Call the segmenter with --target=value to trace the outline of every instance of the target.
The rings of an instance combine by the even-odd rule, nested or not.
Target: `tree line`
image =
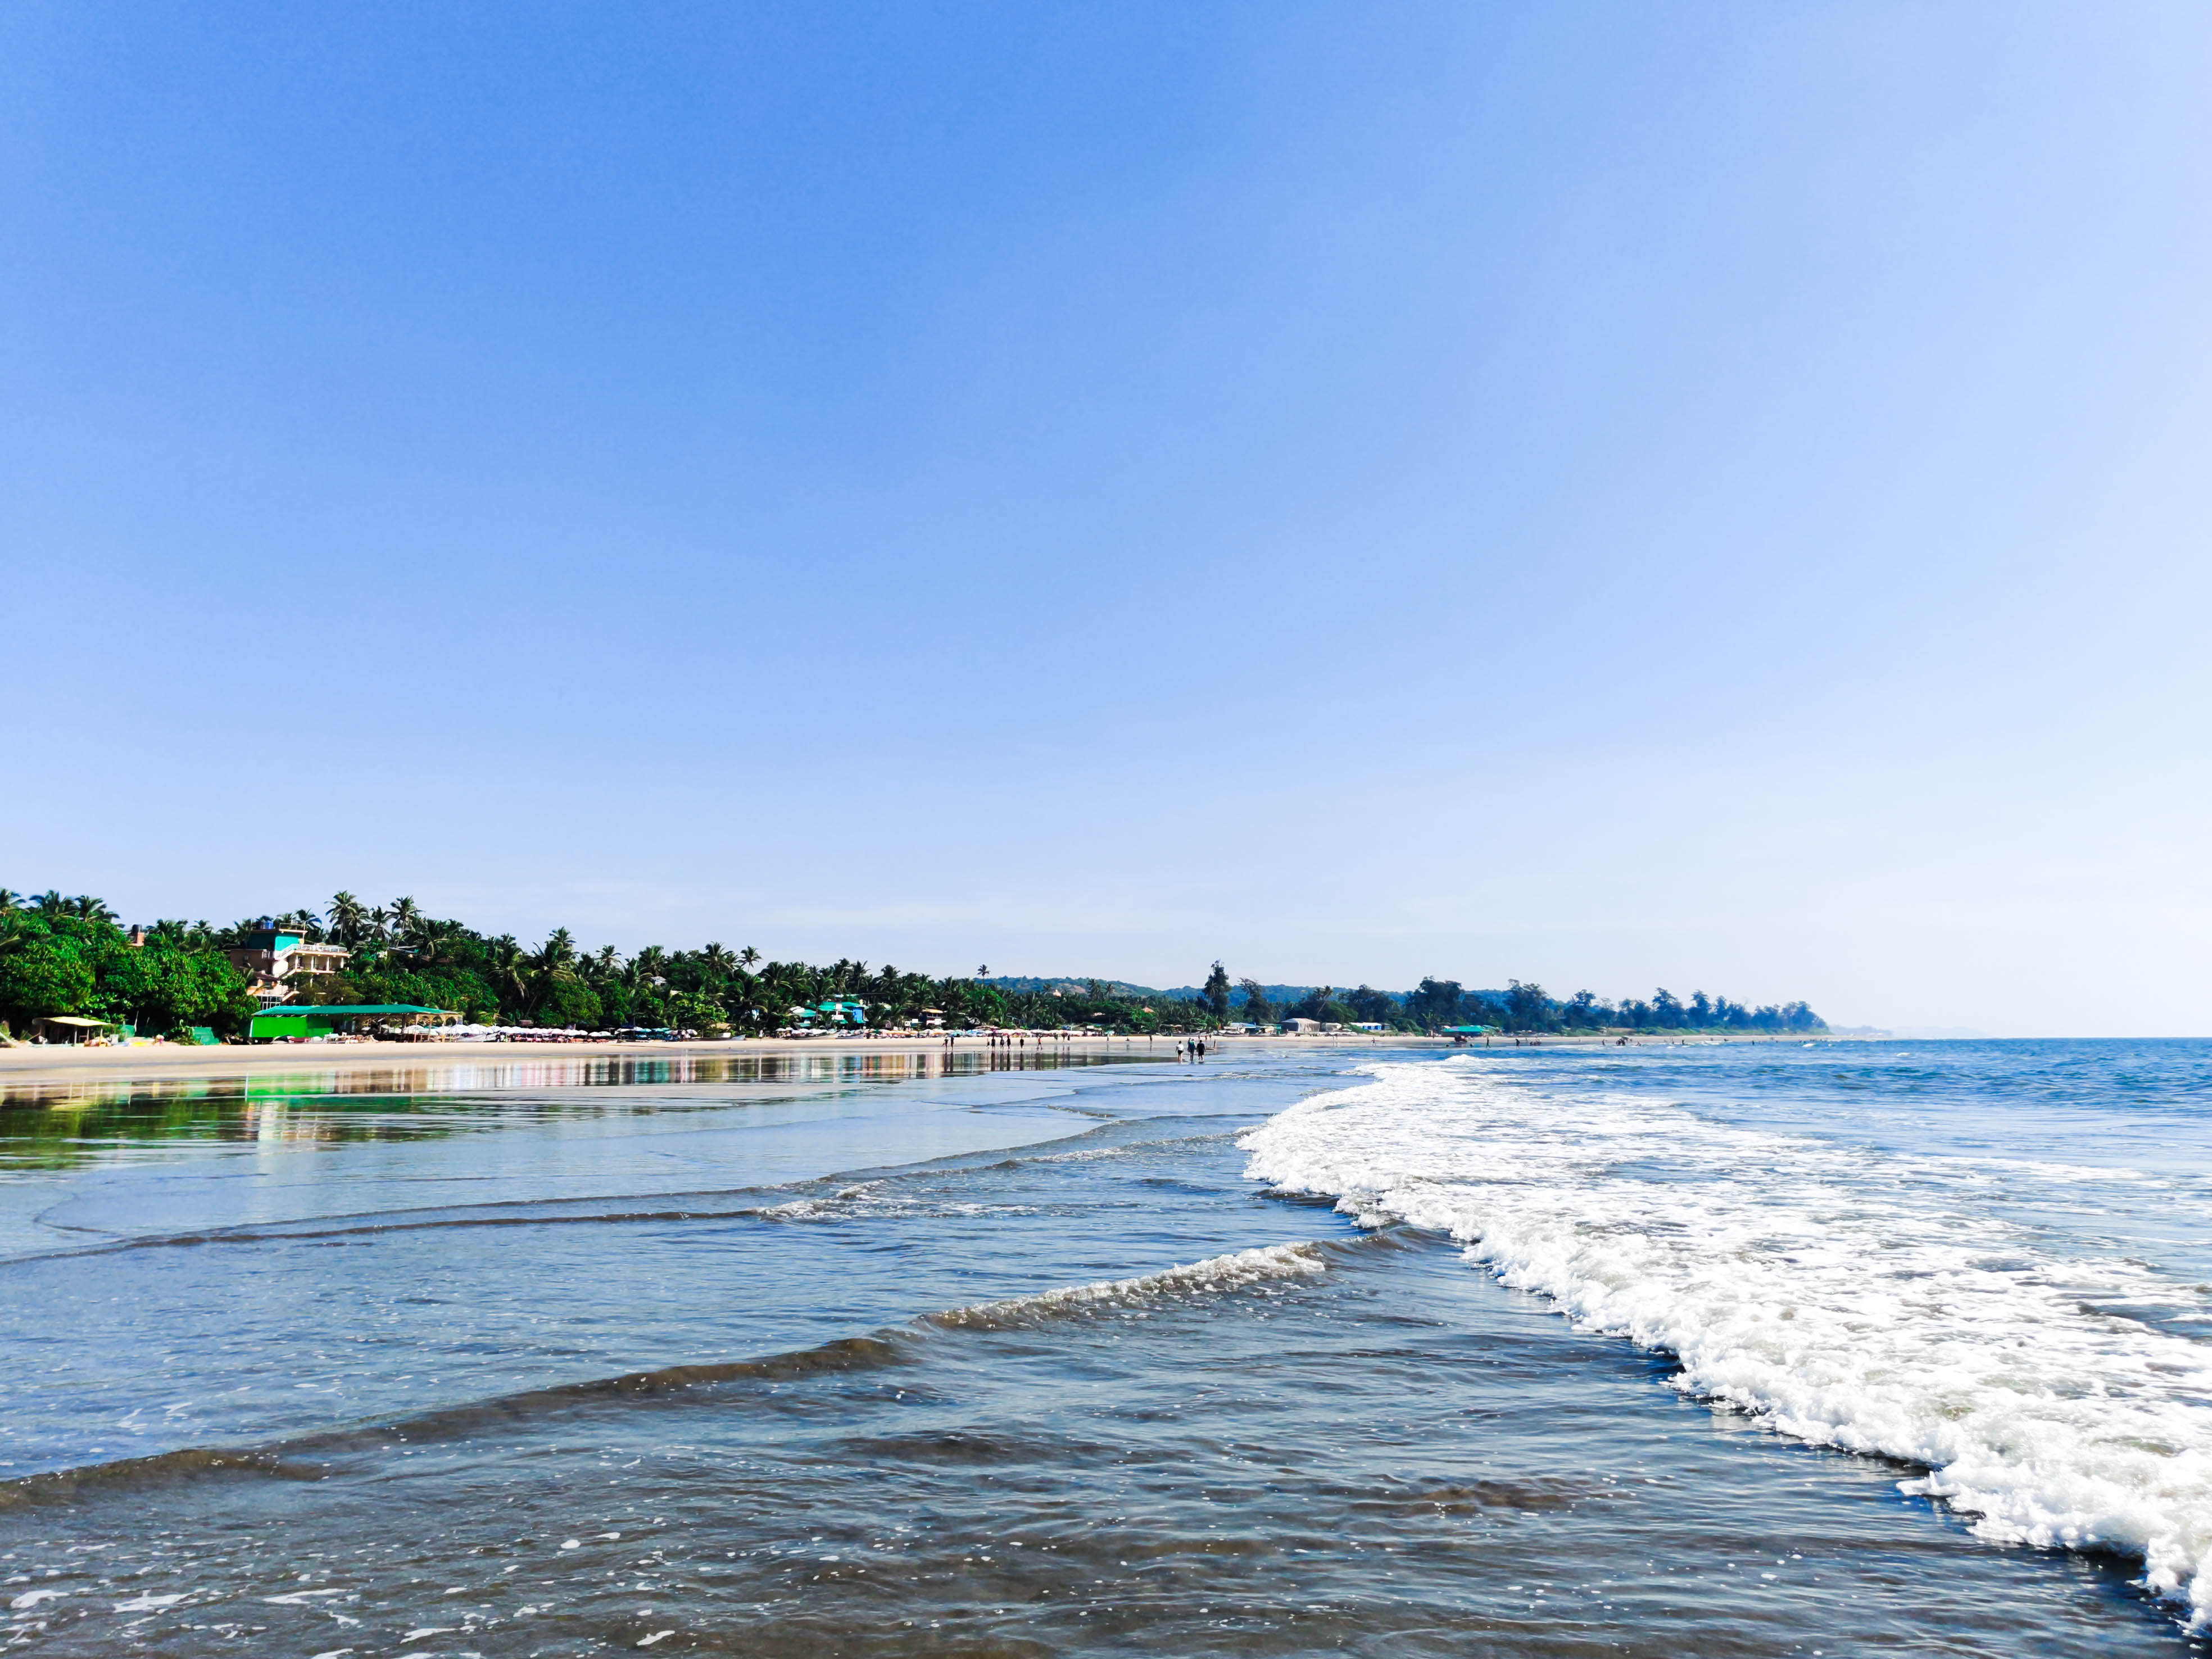
[[[257,1007],[247,980],[223,954],[269,926],[351,951],[344,971],[299,981],[293,1005],[404,1004],[453,1010],[477,1023],[605,1030],[647,1029],[762,1035],[799,1024],[799,1012],[836,1001],[863,1003],[870,1027],[941,1021],[948,1027],[1096,1027],[1121,1033],[1175,1034],[1296,1018],[1418,1033],[1476,1024],[1516,1032],[1628,1030],[1786,1033],[1826,1029],[1804,1002],[1756,1008],[1698,991],[1685,1003],[1666,990],[1613,1004],[1584,990],[1562,1000],[1516,980],[1504,991],[1468,991],[1458,981],[1425,978],[1411,993],[1319,986],[1273,999],[1258,980],[1233,981],[1218,961],[1196,993],[1161,993],[1095,978],[994,982],[985,964],[970,975],[939,976],[844,958],[825,965],[765,960],[758,951],[711,943],[695,949],[586,950],[563,927],[534,946],[427,915],[409,897],[372,906],[342,890],[320,911],[307,908],[222,927],[170,918],[154,922],[135,945],[108,905],[88,896],[27,895],[0,887],[0,1022],[16,1032],[40,1017],[68,1013],[131,1024],[147,1035],[201,1026],[239,1035]]]
[[[0,887],[0,1031],[20,1031],[38,1018],[70,1014],[132,1024],[146,1033],[171,1034],[197,1026],[231,1031],[241,1029],[255,1006],[248,982],[216,946],[203,923],[196,932],[163,924],[135,947],[106,903],[88,895],[66,897],[56,891],[30,896]]]
[[[270,927],[350,951],[344,971],[298,979],[287,1006],[399,1004],[453,1010],[477,1023],[601,1030],[645,1030],[762,1035],[793,1026],[828,1002],[861,1003],[869,1026],[938,1022],[955,1029],[990,1024],[1040,1029],[1091,1025],[1121,1032],[1182,1033],[1218,1024],[1203,1001],[1143,995],[1095,978],[1021,991],[989,983],[987,964],[971,976],[939,976],[845,958],[828,964],[764,960],[758,950],[714,943],[687,951],[652,945],[626,956],[612,946],[588,951],[563,927],[534,946],[427,915],[409,897],[373,906],[340,891],[321,912],[307,907],[220,927],[204,921],[159,920],[134,944],[108,905],[92,896],[30,896],[0,887],[0,1029],[20,1032],[42,1016],[77,1015],[133,1024],[143,1034],[173,1034],[197,1024],[237,1036],[258,1008],[248,981],[224,954]]]
[[[1255,979],[1242,979],[1232,993],[1218,965],[1201,992],[1223,1018],[1265,1024],[1295,1018],[1346,1024],[1376,1024],[1394,1032],[1431,1033],[1474,1025],[1511,1033],[1625,1031],[1776,1035],[1825,1031],[1827,1025],[1803,1000],[1755,1007],[1698,990],[1686,1002],[1662,988],[1648,1000],[1628,998],[1616,1003],[1583,989],[1564,1000],[1553,997],[1539,984],[1511,980],[1504,990],[1467,990],[1460,981],[1425,977],[1411,993],[1382,992],[1364,984],[1347,991],[1328,986],[1307,988],[1297,999],[1271,1000],[1268,990]]]
[[[1492,1024],[1512,1033],[1618,1031],[1784,1035],[1826,1031],[1826,1023],[1802,1000],[1755,1007],[1698,989],[1686,1002],[1664,988],[1656,990],[1650,1000],[1626,998],[1616,1004],[1584,988],[1563,1000],[1553,997],[1539,984],[1511,980],[1504,991],[1467,991],[1456,981],[1425,978],[1406,1000],[1407,1017],[1420,1029],[1442,1029],[1456,1024]]]

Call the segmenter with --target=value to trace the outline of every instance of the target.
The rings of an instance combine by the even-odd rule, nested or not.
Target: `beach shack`
[[[413,1005],[375,1005],[277,1006],[252,1016],[248,1034],[250,1041],[261,1042],[290,1039],[314,1039],[358,1033],[387,1026],[408,1027],[456,1024],[461,1018],[459,1012]]]
[[[127,1031],[130,1028],[90,1017],[72,1015],[56,1015],[35,1018],[29,1024],[39,1039],[49,1042],[82,1044],[110,1032]]]

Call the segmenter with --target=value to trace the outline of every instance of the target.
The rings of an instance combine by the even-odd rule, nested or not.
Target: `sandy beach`
[[[950,1047],[940,1036],[906,1036],[848,1038],[754,1038],[670,1042],[392,1042],[121,1046],[29,1045],[0,1049],[0,1084],[129,1079],[149,1081],[338,1069],[381,1070],[457,1063],[507,1063],[600,1059],[699,1060],[740,1055],[902,1056],[962,1053],[1174,1059],[1177,1037],[1055,1037],[1047,1035],[1012,1050],[992,1048],[985,1038],[961,1036]],[[1452,1049],[1451,1040],[1422,1036],[1349,1033],[1293,1036],[1218,1035],[1206,1038],[1209,1054],[1381,1048],[1433,1051]],[[1618,1034],[1550,1034],[1532,1041],[1501,1036],[1472,1046],[1498,1050],[1618,1046]],[[1671,1037],[1649,1033],[1630,1038],[1630,1046],[1803,1042],[1796,1037],[1688,1035]]]
[[[848,1056],[995,1053],[984,1038],[961,1036],[949,1047],[943,1037],[925,1036],[830,1039],[753,1038],[671,1042],[380,1042],[110,1047],[34,1045],[0,1049],[0,1081],[122,1078],[156,1079],[343,1068],[380,1069],[448,1063],[501,1063],[611,1058],[668,1060],[752,1054]],[[1014,1054],[1128,1056],[1151,1053],[1172,1060],[1177,1038],[1086,1036],[1060,1040],[1033,1037]],[[1217,1048],[1341,1045],[1347,1040],[1332,1036],[1289,1038],[1217,1037],[1210,1041]],[[1362,1035],[1359,1042],[1449,1048],[1449,1041],[1424,1037],[1377,1037]]]

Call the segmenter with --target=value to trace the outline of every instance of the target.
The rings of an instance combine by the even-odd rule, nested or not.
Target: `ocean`
[[[1414,1051],[1314,1042],[1178,1065],[1138,1044],[1103,1056],[832,1050],[641,1060],[504,1059],[404,1071],[17,1089],[0,1101],[0,1651],[61,1655],[1094,1654],[2181,1655],[2212,1652],[2197,1629],[2212,1610],[2212,1043],[1846,1042],[1811,1044]]]

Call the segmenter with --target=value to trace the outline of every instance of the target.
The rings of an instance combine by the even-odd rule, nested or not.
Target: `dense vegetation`
[[[274,921],[313,942],[334,941],[352,951],[346,971],[302,981],[295,1000],[313,1004],[408,1004],[457,1010],[476,1022],[607,1030],[628,1028],[765,1033],[794,1024],[798,1011],[838,1000],[862,1002],[871,1027],[942,1019],[947,1026],[1101,1027],[1116,1031],[1172,1033],[1298,1018],[1416,1032],[1473,1024],[1527,1032],[1612,1030],[1775,1033],[1826,1030],[1803,1002],[1755,1009],[1698,991],[1686,1003],[1666,991],[1615,1005],[1583,991],[1562,1001],[1516,980],[1504,991],[1467,991],[1456,981],[1425,979],[1411,993],[1234,982],[1218,962],[1201,986],[1167,993],[1102,979],[990,979],[987,966],[970,976],[939,977],[845,959],[826,965],[764,961],[758,951],[711,943],[695,950],[586,951],[562,927],[534,948],[427,915],[408,898],[373,908],[341,891],[323,913],[298,908]],[[16,1030],[41,1015],[76,1014],[131,1023],[147,1034],[200,1025],[240,1032],[254,1006],[246,980],[222,953],[262,924],[156,921],[137,947],[100,900],[50,892],[32,898],[0,888],[0,1018]]]
[[[1227,1005],[1230,1018],[1260,1024],[1299,1017],[1329,1023],[1378,1024],[1395,1032],[1431,1032],[1474,1026],[1516,1033],[1595,1031],[1768,1034],[1825,1031],[1826,1024],[1803,1002],[1753,1007],[1698,990],[1686,1002],[1662,988],[1647,1000],[1626,998],[1616,1005],[1584,989],[1563,1000],[1553,997],[1540,985],[1510,980],[1507,989],[1468,991],[1457,981],[1425,978],[1412,993],[1393,994],[1362,985],[1356,988],[1266,987],[1251,979],[1243,980]]]
[[[942,978],[845,959],[828,965],[763,961],[757,951],[709,944],[697,950],[585,951],[562,928],[534,948],[425,915],[408,898],[373,908],[341,892],[323,914],[301,908],[273,919],[277,927],[351,950],[346,971],[300,981],[295,1002],[313,1005],[398,1003],[455,1010],[478,1022],[608,1030],[633,1028],[763,1033],[795,1024],[797,1011],[841,1000],[863,1003],[870,1026],[942,1019],[948,1025],[1102,1026],[1119,1031],[1180,1032],[1217,1024],[1208,1006],[1183,999],[1152,999],[1093,980],[1020,990],[989,982],[986,975]],[[246,981],[222,954],[262,925],[257,919],[220,928],[204,921],[160,921],[137,947],[102,901],[52,893],[32,898],[0,888],[0,1020],[19,1031],[40,1016],[75,1014],[130,1023],[149,1035],[201,1024],[235,1035],[255,1011]]]
[[[67,899],[52,891],[32,899],[0,888],[0,1019],[17,1030],[40,1016],[81,1015],[134,1025],[145,1033],[167,1033],[194,1026],[237,1030],[253,1010],[246,981],[204,935],[155,928],[142,945],[134,947],[105,903],[85,896]]]
[[[1563,1001],[1551,997],[1540,985],[1511,980],[1504,991],[1465,992],[1456,981],[1425,979],[1404,1000],[1404,1015],[1415,1029],[1440,1029],[1458,1024],[1489,1024],[1513,1032],[1644,1031],[1755,1034],[1787,1034],[1826,1031],[1826,1023],[1802,1001],[1754,1008],[1699,990],[1686,1003],[1662,988],[1649,1000],[1626,999],[1617,1005],[1583,989]]]

